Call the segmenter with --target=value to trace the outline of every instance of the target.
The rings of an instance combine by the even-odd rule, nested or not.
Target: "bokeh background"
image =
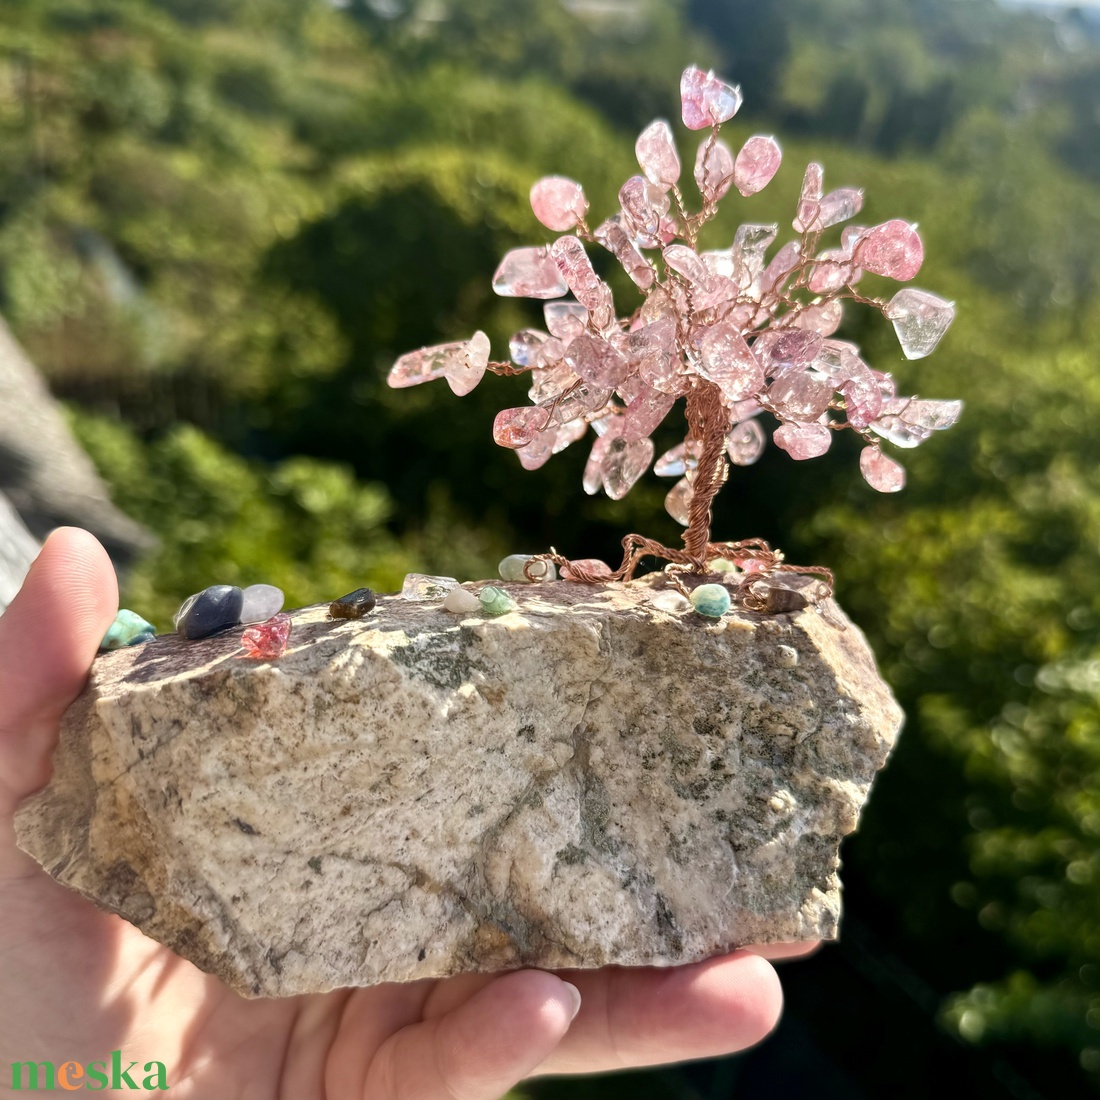
[[[160,540],[127,574],[124,601],[166,629],[181,597],[212,582],[277,582],[297,606],[364,585],[394,591],[407,569],[483,578],[506,552],[547,549],[615,561],[626,530],[675,542],[679,531],[660,506],[668,485],[648,476],[621,504],[581,493],[582,444],[529,474],[489,437],[494,411],[523,402],[523,380],[491,378],[461,402],[441,383],[398,393],[383,378],[400,351],[486,329],[500,358],[510,332],[539,318],[533,304],[494,298],[488,280],[506,248],[548,240],[526,203],[531,182],[550,171],[582,180],[600,218],[633,166],[633,137],[652,117],[678,118],[678,72],[695,62],[742,84],[747,102],[726,136],[732,146],[756,131],[780,136],[785,167],[763,195],[730,199],[709,246],[724,244],[739,220],[789,222],[806,160],[822,160],[828,186],[860,185],[868,192],[863,225],[900,216],[919,223],[928,258],[916,284],[957,301],[959,319],[933,358],[906,363],[882,318],[853,309],[843,331],[908,392],[967,401],[960,425],[906,455],[910,487],[883,498],[864,485],[842,437],[826,458],[800,465],[774,447],[752,470],[735,469],[716,511],[718,537],[765,536],[798,560],[836,569],[839,598],[867,633],[909,717],[906,732],[843,856],[848,908],[841,943],[783,971],[788,1005],[779,1033],[754,1052],[691,1067],[526,1087],[528,1098],[929,1097],[955,1086],[971,1097],[1095,1097],[1100,1078],[1100,8],[969,0],[5,0],[0,6],[0,310],[42,371],[121,507]],[[698,138],[679,131],[688,166]]]

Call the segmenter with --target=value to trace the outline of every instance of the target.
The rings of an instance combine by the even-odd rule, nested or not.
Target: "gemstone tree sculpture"
[[[402,355],[389,374],[389,385],[400,388],[443,377],[458,396],[472,391],[487,370],[503,375],[530,374],[529,406],[500,411],[492,428],[496,443],[515,450],[523,467],[533,470],[593,429],[596,436],[583,476],[584,491],[621,499],[654,462],[652,433],[683,397],[688,427],[684,441],[657,459],[654,474],[678,479],[666,497],[666,510],[686,528],[682,551],[634,534],[623,539],[624,557],[620,568],[548,554],[570,579],[592,582],[629,578],[644,554],[661,557],[674,584],[684,572],[704,573],[722,558],[746,570],[738,595],[750,606],[762,601],[761,582],[778,570],[820,574],[831,588],[828,570],[782,564],[782,555],[759,540],[715,543],[710,538],[711,504],[733,465],[754,464],[766,446],[765,418],[774,418],[773,441],[798,461],[824,455],[836,431],[851,430],[863,438],[860,472],[873,489],[891,493],[904,487],[905,471],[881,446],[913,447],[956,421],[961,402],[898,396],[892,376],[870,368],[855,345],[835,338],[846,299],[878,310],[892,322],[906,359],[929,356],[954,318],[953,304],[923,290],[902,288],[888,300],[864,296],[855,289],[865,271],[907,283],[921,268],[924,248],[914,226],[897,219],[869,228],[846,225],[831,247],[821,247],[826,231],[859,215],[863,191],[844,187],[824,194],[822,166],[807,165],[792,227],[799,236],[766,256],[778,233],[777,224],[742,224],[726,250],[698,251],[699,234],[731,187],[748,197],[766,187],[781,163],[781,149],[772,137],[751,136],[736,155],[719,139],[720,129],[741,107],[740,90],[692,66],[681,77],[682,118],[686,128],[710,131],[698,148],[693,173],[702,208],[691,214],[679,185],[681,163],[668,122],[656,120],[640,134],[635,147],[642,173],[627,180],[618,193],[620,209],[592,230],[587,220],[588,202],[579,183],[556,175],[536,181],[530,194],[537,220],[560,235],[551,245],[514,249],[504,257],[492,281],[498,295],[544,299],[545,330],[523,329],[510,340],[510,362],[492,362],[486,334]],[[610,288],[595,272],[583,242],[603,247],[618,260],[645,300],[629,317],[618,317]]]

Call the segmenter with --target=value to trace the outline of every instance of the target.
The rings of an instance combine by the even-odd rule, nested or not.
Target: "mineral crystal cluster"
[[[748,197],[765,188],[781,165],[781,150],[772,136],[752,136],[734,153],[718,135],[742,104],[740,89],[692,66],[681,77],[682,120],[687,129],[708,132],[697,149],[693,172],[702,207],[691,213],[680,187],[682,164],[669,123],[654,120],[636,140],[640,171],[619,189],[619,209],[591,229],[582,185],[558,175],[540,179],[531,189],[531,206],[540,223],[562,235],[549,244],[512,249],[503,259],[491,284],[498,295],[544,300],[545,329],[523,328],[510,341],[510,362],[491,362],[487,336],[425,348],[400,356],[389,375],[390,386],[405,387],[442,377],[459,396],[469,392],[487,371],[530,376],[529,405],[500,411],[493,426],[496,443],[515,450],[524,468],[534,469],[593,429],[596,437],[583,476],[584,491],[621,499],[647,470],[677,480],[665,498],[668,514],[690,529],[684,538],[692,561],[706,560],[710,501],[727,478],[729,467],[756,463],[766,445],[770,416],[772,440],[797,461],[823,456],[837,431],[854,431],[864,442],[859,468],[866,481],[879,492],[897,492],[905,484],[905,470],[882,446],[913,447],[957,421],[962,402],[899,395],[892,375],[871,368],[854,344],[836,337],[846,300],[875,308],[891,321],[907,359],[929,356],[954,319],[954,304],[924,290],[904,287],[888,299],[862,295],[856,288],[865,272],[903,282],[914,279],[923,264],[923,245],[915,227],[900,219],[868,227],[848,224],[828,243],[828,231],[859,216],[864,192],[848,187],[825,192],[821,164],[807,165],[792,224],[796,236],[768,254],[779,235],[778,224],[742,224],[726,249],[700,250],[699,235],[731,188]],[[614,256],[641,295],[641,304],[627,316],[618,316],[610,287],[594,269],[584,243],[604,248]],[[682,397],[686,400],[687,434],[683,442],[657,458],[651,435]]]

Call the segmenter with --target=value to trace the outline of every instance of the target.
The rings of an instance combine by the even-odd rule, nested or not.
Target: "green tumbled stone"
[[[729,608],[731,604],[731,598],[729,592],[723,585],[712,583],[699,586],[692,591],[690,599],[695,611],[704,616],[712,618],[721,618]]]
[[[487,586],[478,593],[483,613],[494,616],[501,615],[518,609],[518,604],[507,592],[494,586]]]
[[[142,644],[151,640],[156,636],[156,630],[154,626],[132,611],[125,609],[120,609],[100,644],[100,650],[113,650],[134,645]]]
[[[498,569],[500,577],[507,582],[518,583],[531,583],[523,570],[533,556],[528,554],[513,554],[504,558],[499,564]],[[534,563],[531,568],[531,572],[537,581],[557,580],[557,572],[552,562],[543,560]]]

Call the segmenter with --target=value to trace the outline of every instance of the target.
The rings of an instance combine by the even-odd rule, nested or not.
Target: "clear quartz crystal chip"
[[[734,184],[742,195],[747,197],[760,191],[770,182],[780,167],[782,156],[780,147],[772,136],[755,135],[747,140],[735,158],[734,167]]]
[[[448,364],[445,371],[445,377],[452,391],[458,396],[464,396],[473,390],[484,376],[489,359],[490,343],[485,333],[479,330],[466,344],[464,353],[460,356],[455,356]]]
[[[582,243],[576,236],[564,236],[558,238],[550,248],[550,253],[568,289],[572,291],[578,302],[590,311],[606,306],[608,288],[597,276]]]
[[[492,288],[499,296],[544,299],[560,297],[567,292],[568,286],[546,247],[526,247],[509,251],[502,260],[492,280]]]
[[[550,334],[559,339],[566,345],[585,330],[588,317],[588,309],[576,302],[554,302],[546,302],[543,308],[545,323]]]
[[[405,576],[400,595],[405,600],[416,601],[442,600],[453,590],[458,587],[459,583],[455,578],[440,576],[425,575],[417,573],[410,573]]]
[[[804,422],[815,421],[825,412],[833,393],[831,384],[816,380],[811,374],[801,370],[792,369],[784,372],[772,382],[767,391],[767,398],[778,415],[786,419]]]
[[[604,340],[585,333],[575,338],[566,349],[565,362],[580,377],[598,387],[612,389],[619,385],[630,373],[630,363],[616,348]]]
[[[666,190],[676,183],[680,177],[681,165],[673,135],[668,123],[663,120],[654,120],[638,137],[635,148],[638,163],[650,182]]]
[[[731,462],[738,466],[749,466],[759,460],[766,446],[766,437],[763,429],[756,419],[748,419],[734,425],[727,435],[726,451]]]
[[[828,427],[819,423],[786,423],[777,428],[773,436],[776,444],[797,460],[805,460],[821,456],[827,452],[832,440],[832,433]]]
[[[729,190],[734,178],[734,161],[733,156],[727,145],[720,140],[701,142],[698,150],[694,170],[694,177],[704,201],[709,204],[717,203]]]
[[[904,282],[914,278],[923,263],[923,245],[915,227],[902,220],[892,220],[865,231],[853,248],[853,260],[860,267],[870,272]]]
[[[588,203],[580,184],[568,178],[559,176],[548,176],[537,181],[531,188],[530,199],[532,209],[537,219],[549,229],[559,232],[571,229],[583,219],[588,209]]]
[[[653,466],[655,475],[663,477],[680,477],[694,472],[698,464],[698,458],[701,448],[697,441],[691,440],[686,441],[672,448],[660,457]]]
[[[641,253],[633,240],[623,227],[621,215],[614,215],[601,224],[596,230],[594,235],[601,244],[616,257],[626,273],[639,288],[644,290],[652,286],[656,279],[656,273],[652,265]]]
[[[757,224],[745,224],[740,226],[736,232],[731,250],[731,275],[743,291],[748,290],[758,283],[765,269],[765,256],[767,249],[775,240],[778,230],[778,225],[773,223],[769,225]]]
[[[947,429],[955,424],[962,410],[962,402],[957,400],[931,400],[912,398],[884,402],[881,416],[870,425],[878,435],[897,446],[905,448],[915,447],[929,438],[934,431]]]
[[[625,182],[619,192],[619,199],[626,225],[648,247],[652,247],[659,237],[661,218],[670,210],[670,200],[666,192],[642,176],[637,174]]]
[[[622,499],[648,468],[654,457],[654,443],[648,438],[630,441],[620,436],[611,439],[601,462],[602,483],[605,491],[611,499]]]
[[[536,358],[539,348],[547,341],[547,334],[536,330],[524,329],[515,333],[509,343],[509,351],[512,362],[521,367],[530,367],[535,365]]]
[[[862,475],[870,486],[880,492],[887,493],[897,492],[905,486],[905,470],[901,465],[881,451],[878,447],[868,446],[863,449],[860,456],[860,468]]]
[[[904,355],[908,359],[919,359],[931,354],[955,318],[955,305],[928,292],[907,287],[897,292],[887,305],[885,314],[892,322]]]
[[[664,505],[667,513],[678,523],[684,526],[688,526],[690,515],[690,509],[693,493],[690,480],[686,477],[682,477],[669,491],[666,495]]]
[[[713,72],[705,72],[693,66],[684,70],[681,79],[682,120],[688,129],[697,130],[719,125],[733,117],[740,108],[743,99],[740,88],[726,83],[716,77]]]
[[[516,453],[523,468],[529,470],[536,470],[546,463],[555,451],[558,429],[551,427],[535,435],[531,442],[516,449]]]
[[[806,167],[796,217],[792,225],[796,232],[815,232],[823,228],[821,216],[821,203],[823,187],[823,167],[814,161]]]
[[[763,386],[765,379],[764,369],[745,341],[737,327],[729,323],[721,322],[708,328],[700,343],[698,373],[718,386],[730,401],[739,401],[755,393]]]
[[[826,195],[820,200],[819,216],[822,228],[827,228],[845,221],[849,220],[862,210],[864,195],[863,190],[847,187],[834,190]]]
[[[389,373],[387,380],[388,385],[393,388],[405,388],[447,376],[448,368],[457,363],[464,363],[468,342],[460,341],[422,348],[405,354],[398,359]]]
[[[663,248],[663,257],[668,267],[680,274],[691,282],[704,287],[710,282],[710,273],[705,264],[693,249],[686,245],[680,244],[673,244]]]
[[[270,584],[253,584],[242,589],[243,603],[239,621],[245,625],[263,622],[271,618],[282,610],[285,598],[282,590]]]
[[[854,285],[862,275],[862,270],[852,263],[850,253],[843,249],[822,250],[817,254],[808,283],[809,290],[815,294],[826,294],[848,285]]]

